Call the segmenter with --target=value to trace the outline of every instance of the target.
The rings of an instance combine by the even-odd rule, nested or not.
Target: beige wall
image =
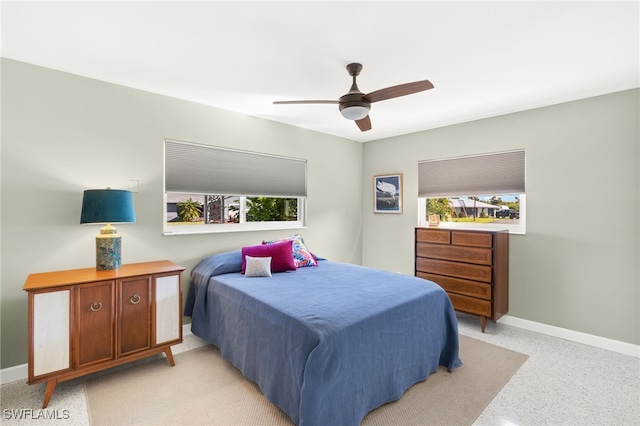
[[[639,210],[640,212],[639,89],[623,92],[441,128],[365,144],[363,162],[363,264],[413,275],[413,229],[417,222],[417,161],[524,148],[526,152],[527,235],[510,235],[510,315],[529,320],[635,344],[640,344]],[[404,173],[404,215],[372,214],[373,194],[371,176],[383,173]]]
[[[308,158],[308,227],[300,231],[313,251],[334,260],[368,265],[413,274],[413,229],[417,222],[417,160],[523,148],[527,151],[527,236],[512,235],[510,315],[627,342],[639,344],[639,207],[638,90],[630,91],[363,144],[22,63],[2,58],[1,223],[1,326],[2,368],[26,363],[27,303],[22,287],[29,273],[90,266],[95,263],[94,240],[98,227],[78,225],[83,190],[108,186],[127,189],[129,179],[140,180],[140,191],[134,195],[138,223],[118,226],[123,238],[123,262],[135,262],[168,258],[187,267],[185,285],[191,268],[204,256],[289,233],[282,231],[163,237],[162,231],[162,140],[168,138]],[[404,213],[400,215],[373,215],[372,175],[398,172],[404,175]]]
[[[293,231],[252,232],[182,236],[162,236],[162,189],[163,139],[168,138],[304,158],[308,160],[308,228],[299,230],[312,251],[334,260],[361,263],[361,242],[362,144],[276,123],[9,60],[2,59],[2,145],[1,168],[2,201],[1,226],[1,326],[2,368],[27,363],[27,299],[22,287],[29,273],[91,266],[95,264],[94,243],[99,226],[79,225],[82,190],[108,187],[127,189],[130,178],[140,181],[139,193],[133,194],[138,222],[117,226],[123,237],[123,263],[169,259],[187,267],[185,285],[191,268],[205,255],[237,249],[243,245],[260,243],[262,239],[288,235]]]

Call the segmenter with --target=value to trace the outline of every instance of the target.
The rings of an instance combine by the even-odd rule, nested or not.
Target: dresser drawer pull
[[[136,305],[134,304],[138,304],[141,300],[141,297],[139,295],[135,294],[130,298],[130,303]]]
[[[90,310],[94,312],[95,312],[99,311],[102,307],[103,306],[101,302],[97,301],[95,301],[90,304]]]

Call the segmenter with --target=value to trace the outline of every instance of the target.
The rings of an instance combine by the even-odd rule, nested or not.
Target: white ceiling
[[[2,56],[147,91],[175,97],[359,141],[368,141],[568,101],[639,87],[640,6],[638,1],[539,2],[433,1],[392,2],[352,1],[298,2],[195,1],[60,2],[2,1]],[[326,99],[335,100],[349,90],[351,79],[344,68],[352,61],[365,65],[357,84],[364,93],[407,82],[429,79],[435,89],[373,104],[370,114],[373,129],[364,133],[339,114],[337,105],[272,105],[274,100]]]

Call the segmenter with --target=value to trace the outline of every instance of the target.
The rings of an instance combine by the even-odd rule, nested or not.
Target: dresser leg
[[[175,362],[172,354],[171,347],[167,347],[164,352],[165,352],[167,358],[171,366],[175,366]]]
[[[54,379],[47,382],[47,384],[43,405],[42,407],[43,409],[47,407],[51,397],[53,393],[57,383],[58,382]]]
[[[482,316],[480,316],[480,324],[482,333],[486,332],[485,331],[486,323],[486,317]]]

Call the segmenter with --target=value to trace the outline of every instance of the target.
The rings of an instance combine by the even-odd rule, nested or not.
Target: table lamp
[[[120,269],[121,265],[121,236],[117,233],[117,229],[110,224],[115,223],[136,222],[132,194],[129,190],[97,189],[84,191],[80,224],[95,223],[107,224],[100,230],[100,234],[96,236],[96,270],[104,270]]]

